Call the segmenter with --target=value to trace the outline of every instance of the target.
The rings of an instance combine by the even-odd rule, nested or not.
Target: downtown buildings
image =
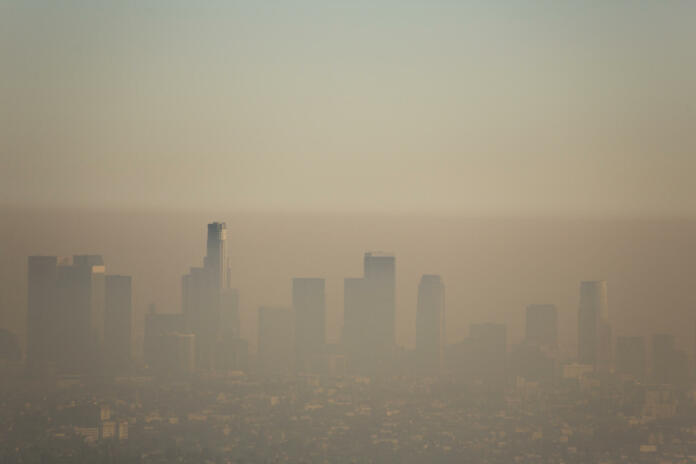
[[[33,373],[54,367],[63,372],[82,373],[102,371],[106,368],[126,368],[131,361],[131,331],[132,323],[130,278],[123,276],[106,276],[103,258],[98,255],[76,255],[68,258],[60,258],[53,256],[29,256],[28,261],[27,321],[27,365]]]
[[[484,320],[470,326],[469,335],[448,346],[445,334],[445,288],[442,277],[433,273],[420,276],[414,317],[415,344],[410,350],[396,344],[396,257],[391,253],[367,252],[363,254],[363,276],[344,279],[342,334],[339,341],[326,340],[327,307],[326,280],[320,277],[298,277],[291,280],[291,301],[258,307],[257,354],[251,357],[240,327],[239,292],[231,286],[227,252],[227,226],[220,221],[207,224],[202,265],[191,268],[181,279],[181,312],[152,312],[145,316],[144,362],[153,372],[189,374],[199,372],[297,373],[311,375],[328,372],[372,376],[404,372],[427,376],[447,375],[454,371],[460,379],[489,384],[511,383],[518,377],[531,381],[547,382],[562,375],[559,353],[558,308],[552,304],[533,304],[526,307],[523,342],[511,345],[515,330]],[[107,275],[103,258],[98,255],[78,255],[68,258],[33,256],[28,259],[28,326],[27,365],[50,365],[64,372],[122,371],[131,365],[132,325],[131,277]],[[668,336],[643,340],[622,336],[613,347],[605,280],[580,283],[578,314],[578,356],[572,360],[584,371],[612,372],[661,384],[684,383],[688,358]]]

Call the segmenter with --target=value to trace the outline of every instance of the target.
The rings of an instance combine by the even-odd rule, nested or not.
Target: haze
[[[693,183],[696,109],[696,5],[692,2],[617,1],[613,2],[510,2],[504,6],[481,1],[279,2],[54,2],[27,0],[0,4],[0,154],[0,200],[8,205],[226,211],[363,211],[664,215],[693,215],[696,211],[696,188]]]

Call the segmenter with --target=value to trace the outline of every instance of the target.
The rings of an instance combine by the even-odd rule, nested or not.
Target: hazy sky
[[[696,214],[696,2],[639,0],[611,1],[313,1],[66,1],[0,0],[0,203],[9,205],[246,210],[359,210],[547,213]]]

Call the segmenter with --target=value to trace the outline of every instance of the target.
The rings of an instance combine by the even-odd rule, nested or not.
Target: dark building
[[[112,368],[123,369],[129,367],[131,361],[132,325],[132,299],[131,276],[107,275],[105,287],[105,354],[108,366]]]
[[[645,338],[638,336],[630,337],[618,337],[616,343],[616,354],[615,358],[616,370],[618,374],[629,376],[636,380],[644,381],[646,377],[646,353]]]
[[[56,361],[59,334],[57,330],[58,318],[57,309],[57,267],[58,259],[54,256],[29,256],[28,261],[27,314],[27,365],[31,368],[40,368]]]
[[[345,351],[349,359],[350,371],[361,371],[365,369],[371,360],[370,351],[366,339],[370,334],[369,329],[372,315],[368,297],[368,282],[362,278],[345,278],[344,283],[344,322],[342,339]]]
[[[443,282],[439,275],[423,275],[418,288],[418,299],[416,319],[416,340],[415,351],[416,361],[421,372],[429,372],[436,373],[441,369],[445,334],[445,291]]]
[[[300,371],[306,371],[311,358],[324,352],[326,341],[325,331],[326,319],[325,286],[324,278],[294,278],[292,282],[292,299],[295,318],[295,330],[296,368]]]
[[[653,365],[653,381],[660,384],[679,385],[679,386],[687,384],[689,380],[688,358],[684,352],[676,348],[675,339],[673,335],[669,334],[655,334],[653,337],[653,357],[652,361]]]
[[[105,267],[102,257],[98,255],[75,255],[71,263],[67,262],[58,266],[57,279],[57,290],[59,342],[58,348],[59,364],[63,370],[76,373],[83,373],[97,368],[102,360],[103,351],[105,315]]]
[[[557,348],[558,344],[558,324],[557,309],[555,305],[549,304],[537,304],[527,306],[526,311],[526,323],[525,340],[526,342],[549,348]]]
[[[215,368],[215,359],[219,357],[214,351],[219,344],[221,337],[230,337],[229,331],[235,324],[235,317],[238,322],[237,307],[237,293],[229,288],[229,273],[226,262],[226,223],[208,223],[207,230],[206,253],[203,262],[203,267],[193,267],[188,275],[182,276],[182,311],[185,317],[188,329],[196,335],[196,366],[205,369]]]
[[[348,362],[350,369],[354,372],[365,374],[383,372],[391,368],[395,349],[395,259],[393,255],[380,252],[369,252],[364,254],[364,278],[348,278],[344,280],[344,345],[349,358]]]
[[[294,368],[294,360],[295,356],[292,312],[289,308],[260,307],[258,311],[258,362],[261,373],[267,375],[279,375],[291,373]]]
[[[367,252],[364,256],[364,277],[369,283],[369,297],[373,312],[372,325],[374,332],[374,355],[380,357],[388,356],[395,347],[395,313],[396,309],[395,298],[395,257],[391,254],[380,252]]]
[[[606,371],[610,368],[612,355],[611,336],[611,328],[609,324],[609,318],[607,296],[607,285],[605,281],[590,281],[580,283],[580,301],[578,313],[578,359],[580,363],[592,365],[599,371]]]

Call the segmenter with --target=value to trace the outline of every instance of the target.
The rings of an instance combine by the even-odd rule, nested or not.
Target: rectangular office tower
[[[105,316],[106,294],[105,267],[102,257],[98,255],[77,255],[67,258],[61,258],[46,256],[29,256],[28,261],[27,328],[28,356],[27,361],[30,369],[52,365],[64,372],[85,373],[98,368],[103,354],[105,331]]]
[[[364,256],[364,277],[367,281],[369,286],[369,296],[373,311],[372,324],[376,343],[374,347],[376,355],[383,355],[391,352],[395,346],[395,257],[391,254],[380,252],[367,252]]]
[[[128,368],[131,360],[132,326],[132,299],[131,276],[107,275],[105,286],[105,356],[108,368],[122,371]]]
[[[580,284],[580,301],[578,313],[578,359],[580,363],[594,366],[598,370],[607,372],[611,364],[612,353],[611,338],[611,329],[608,318],[607,285],[606,281],[587,281]]]
[[[298,371],[306,372],[313,357],[316,358],[324,352],[326,340],[325,333],[326,315],[325,292],[325,280],[320,278],[294,278],[292,282],[292,299],[295,318],[295,331],[296,367]]]
[[[655,334],[653,337],[653,371],[652,369],[654,383],[673,385],[686,385],[689,381],[688,358],[685,352],[677,349],[674,336],[670,334]]]
[[[227,233],[226,228],[226,223],[221,223],[216,222],[208,224],[208,228],[206,248],[206,256],[204,260],[204,267],[210,274],[211,283],[219,289],[223,289],[227,285],[226,246]]]
[[[526,327],[525,342],[550,349],[555,349],[558,345],[558,331],[557,326],[558,322],[556,306],[551,304],[537,304],[527,306],[526,311]]]
[[[416,340],[415,353],[418,366],[421,372],[436,373],[442,368],[443,347],[445,335],[445,300],[444,285],[439,275],[423,275],[418,288],[418,298],[416,318]]]
[[[260,307],[258,311],[258,362],[260,372],[265,375],[287,375],[293,371],[294,351],[294,341],[292,312],[289,308],[266,307]]]
[[[58,259],[54,256],[29,256],[28,261],[27,314],[27,366],[31,369],[39,369],[55,361],[59,342],[57,329],[58,319],[56,298],[57,294],[57,267]]]
[[[344,321],[342,339],[345,351],[348,357],[348,363],[350,370],[359,372],[364,370],[372,359],[369,347],[368,337],[370,336],[371,312],[368,299],[368,288],[367,281],[362,278],[344,278]]]
[[[344,283],[344,318],[343,341],[348,357],[349,369],[355,373],[368,374],[383,372],[391,365],[390,359],[395,347],[395,259],[393,255],[380,252],[369,252],[364,254],[364,278],[345,278]]]
[[[101,360],[104,340],[105,292],[105,267],[102,257],[98,255],[74,255],[72,261],[58,266],[57,279],[57,295],[59,322],[58,326],[60,342],[58,348],[59,366],[68,372],[84,373],[95,369]]]

